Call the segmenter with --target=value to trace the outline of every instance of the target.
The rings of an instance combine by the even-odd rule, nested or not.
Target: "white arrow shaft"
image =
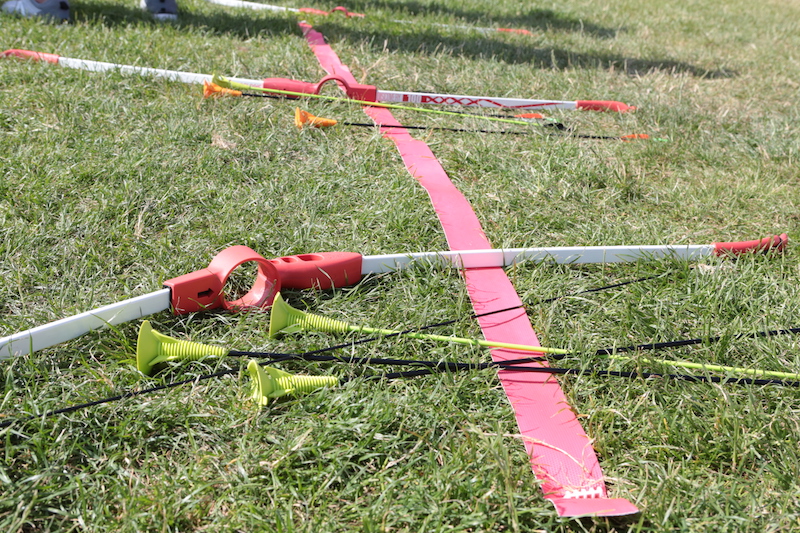
[[[400,270],[416,262],[423,262],[442,267],[469,268],[507,267],[523,261],[552,262],[562,264],[610,263],[629,262],[641,259],[658,259],[668,257],[683,259],[696,259],[712,255],[715,249],[714,245],[649,245],[643,246],[568,247],[495,249],[482,250],[450,251],[364,256],[362,260],[362,275]]]
[[[405,103],[422,104],[453,105],[496,108],[523,109],[577,109],[577,101],[562,101],[476,96],[429,93],[377,90],[376,101],[386,103]]]
[[[0,338],[0,361],[18,355],[25,355],[78,337],[90,331],[110,325],[120,324],[168,309],[170,305],[170,289],[164,289],[145,295],[136,297],[46,324],[6,337]]]

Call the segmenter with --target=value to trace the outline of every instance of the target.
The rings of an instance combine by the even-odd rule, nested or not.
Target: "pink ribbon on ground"
[[[554,376],[545,374],[500,370],[498,375],[516,416],[521,439],[530,458],[532,470],[540,482],[545,498],[553,502],[559,515],[566,517],[591,516],[619,516],[637,513],[638,509],[626,499],[608,497],[601,469],[590,439],[584,431]],[[365,106],[364,110],[376,123],[393,127],[381,128],[382,135],[395,143],[409,172],[427,191],[444,231],[450,250],[484,249],[492,248],[477,217],[468,201],[453,184],[427,144],[412,137],[386,108]],[[463,272],[474,310],[478,314],[521,305],[518,294],[502,268],[467,269]],[[478,318],[485,339],[540,346],[539,342],[523,309]],[[322,35],[304,21],[299,24],[323,70],[352,84],[357,83],[349,70],[325,41]],[[491,351],[494,362],[529,356],[523,352],[496,349]]]

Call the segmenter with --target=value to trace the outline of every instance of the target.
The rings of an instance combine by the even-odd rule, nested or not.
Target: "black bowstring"
[[[629,371],[616,371],[592,368],[583,369],[571,368],[518,366],[521,364],[541,361],[546,358],[529,358],[487,363],[471,363],[439,361],[330,356],[323,356],[315,354],[334,348],[330,347],[324,349],[298,354],[262,352],[228,352],[229,356],[272,357],[258,364],[264,366],[275,363],[299,360],[314,362],[340,362],[354,364],[365,364],[399,366],[419,366],[426,367],[415,370],[362,376],[358,379],[371,380],[388,380],[413,378],[446,372],[497,369],[501,371],[526,372],[541,373],[553,375],[584,375],[604,377],[618,377],[630,379],[667,379],[694,382],[765,386],[772,385],[799,388],[800,381],[783,380],[779,379],[727,378],[703,375],[669,374]],[[82,409],[170,389],[183,385],[239,373],[242,369],[231,369],[155,386],[150,388],[127,392],[97,400],[50,411],[37,415],[9,420],[0,423],[0,428],[5,428],[17,422],[24,422],[36,419],[74,412]],[[786,330],[774,330],[780,333],[793,333],[800,332],[800,328],[793,328]],[[340,378],[340,384],[346,383],[354,378]],[[348,348],[351,344],[338,345]]]
[[[700,382],[726,384],[767,386],[772,385],[800,388],[800,381],[793,381],[774,379],[733,378],[725,378],[714,376],[678,374],[666,374],[643,372],[614,371],[610,370],[589,368],[589,369],[544,367],[518,367],[513,365],[501,366],[501,370],[508,370],[518,372],[527,372],[564,375],[586,375],[604,377],[619,377],[631,379],[668,379],[692,382]],[[442,370],[426,368],[412,371],[391,373],[377,376],[367,376],[362,379],[387,379],[410,378],[433,374]]]
[[[209,374],[203,375],[197,377],[155,386],[145,389],[131,391],[127,391],[121,394],[112,396],[89,402],[74,405],[64,408],[48,411],[39,415],[30,415],[26,417],[9,420],[0,422],[0,428],[4,428],[9,426],[16,422],[24,422],[40,418],[45,418],[61,414],[66,414],[86,408],[122,400],[177,387],[185,384],[198,382],[232,374],[239,373],[238,369],[234,370],[227,370]]]
[[[436,126],[400,125],[392,125],[363,123],[343,121],[336,121],[340,125],[362,127],[373,128],[377,127],[384,128],[392,128],[414,130],[433,130],[464,133],[484,133],[514,135],[528,135],[535,134],[535,132],[527,131],[499,130],[473,129],[456,128]],[[543,124],[542,127],[555,127],[560,130],[565,129],[562,124],[555,125],[547,124]]]
[[[349,126],[362,127],[400,128],[410,130],[433,130],[463,133],[483,133],[513,135],[535,135],[539,133],[530,131],[496,130],[474,129],[454,128],[437,126],[393,125],[363,123],[343,121],[337,121],[338,124]],[[550,133],[558,137],[563,135],[574,138],[596,140],[629,140],[619,136],[613,136],[582,134],[574,133],[573,129],[566,126],[560,122],[534,122],[548,119],[533,119],[532,123],[545,128],[552,128],[562,133]],[[517,118],[512,115],[491,115],[454,111],[448,111],[460,115],[474,117],[486,116],[496,118]],[[243,96],[282,99],[280,96],[265,94],[242,93]],[[520,117],[520,121],[531,120]]]
[[[484,133],[514,135],[539,135],[539,133],[532,131],[495,130],[454,128],[435,126],[393,125],[362,123],[342,121],[337,121],[338,124],[349,126],[366,127],[394,128],[412,130],[433,130],[466,133]],[[574,138],[596,140],[629,140],[619,136],[611,136],[580,134],[574,133],[572,129],[565,126],[561,123],[545,123],[540,126],[547,128],[553,128],[561,132],[566,136]],[[562,136],[561,134],[552,133],[549,135]]]
[[[371,376],[359,376],[359,378],[378,380],[416,377],[444,372],[496,369],[508,371],[569,375],[590,375],[646,379],[659,378],[673,379],[696,382],[707,382],[729,384],[776,385],[800,387],[800,381],[785,380],[769,378],[724,378],[716,376],[656,373],[629,371],[616,371],[592,368],[587,369],[520,366],[520,363],[529,363],[543,360],[545,358],[531,358],[483,363],[472,363],[399,359],[329,356],[323,356],[307,354],[282,354],[276,358],[259,364],[264,365],[292,360],[300,360],[314,362],[340,362],[354,364],[366,364],[396,366],[420,366],[425,368],[403,372],[387,373]],[[341,378],[340,383],[348,381],[352,378]],[[257,356],[258,352],[249,352],[250,356]],[[234,355],[244,355],[248,352],[240,352]]]

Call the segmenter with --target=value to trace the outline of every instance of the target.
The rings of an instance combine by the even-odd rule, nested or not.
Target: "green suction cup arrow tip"
[[[251,377],[251,395],[252,399],[262,406],[267,405],[272,398],[276,398],[292,392],[292,389],[286,390],[282,389],[277,381],[276,376],[290,378],[290,374],[279,370],[273,369],[268,373],[256,360],[250,360],[247,367],[249,373]]]
[[[152,371],[153,360],[157,358],[160,344],[159,340],[153,333],[153,329],[148,321],[146,320],[141,323],[137,341],[137,355],[136,360],[138,370],[146,375],[150,375]]]
[[[271,367],[263,367],[255,360],[249,360],[247,368],[251,378],[251,398],[260,405],[267,405],[271,399],[295,393],[307,393],[324,387],[333,386],[338,383],[338,378],[331,376],[318,376],[296,375]]]

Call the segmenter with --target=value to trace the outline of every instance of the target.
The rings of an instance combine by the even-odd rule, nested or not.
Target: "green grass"
[[[559,379],[599,455],[611,496],[629,499],[644,511],[632,524],[559,520],[531,472],[508,401],[493,373],[478,371],[388,382],[359,379],[384,369],[294,362],[280,366],[288,371],[353,378],[340,388],[259,407],[248,400],[247,375],[222,378],[12,426],[0,431],[0,528],[6,531],[782,531],[800,528],[800,394],[797,390],[583,376]],[[800,240],[798,206],[800,6],[789,2],[608,2],[360,1],[346,5],[366,19],[312,19],[357,78],[382,88],[544,98],[620,100],[638,106],[636,114],[552,113],[582,134],[651,133],[670,143],[620,143],[541,137],[421,132],[459,189],[468,197],[494,246],[692,243],[749,239],[784,232]],[[92,73],[8,59],[0,65],[0,336],[157,289],[164,280],[202,268],[224,247],[243,243],[266,257],[337,250],[369,254],[444,249],[447,244],[426,194],[408,174],[391,142],[368,129],[295,130],[293,101],[240,99],[202,101],[199,87],[133,76]],[[800,257],[791,243],[785,255],[687,263],[675,261],[599,266],[522,265],[509,272],[543,344],[588,354],[601,347],[722,334],[724,341],[658,355],[773,370],[800,370],[797,338],[737,339],[738,334],[800,325]],[[179,24],[152,24],[131,1],[76,0],[69,26],[3,16],[0,49],[25,48],[79,58],[244,77],[321,78],[321,71],[290,14],[228,10],[197,0],[182,1]],[[3,421],[128,391],[239,366],[237,359],[175,365],[154,378],[143,378],[132,365],[138,323],[129,323],[1,364]],[[422,325],[471,313],[463,281],[454,273],[420,268],[333,291],[288,291],[289,302],[335,318],[382,327]],[[270,340],[264,313],[172,315],[150,316],[155,328],[170,335],[245,350],[308,351],[342,340],[319,332]],[[489,355],[477,349],[395,340],[345,350],[358,356],[485,361]],[[356,106],[308,100],[300,105],[314,114],[361,122],[366,118]],[[397,111],[402,123],[483,128],[480,122]],[[528,28],[533,36],[476,33],[432,26],[437,23]],[[577,295],[542,304],[541,300],[643,275],[658,278],[612,291]],[[635,369],[640,366],[588,358],[564,361],[576,367]],[[478,336],[478,325],[464,319],[442,333]]]

